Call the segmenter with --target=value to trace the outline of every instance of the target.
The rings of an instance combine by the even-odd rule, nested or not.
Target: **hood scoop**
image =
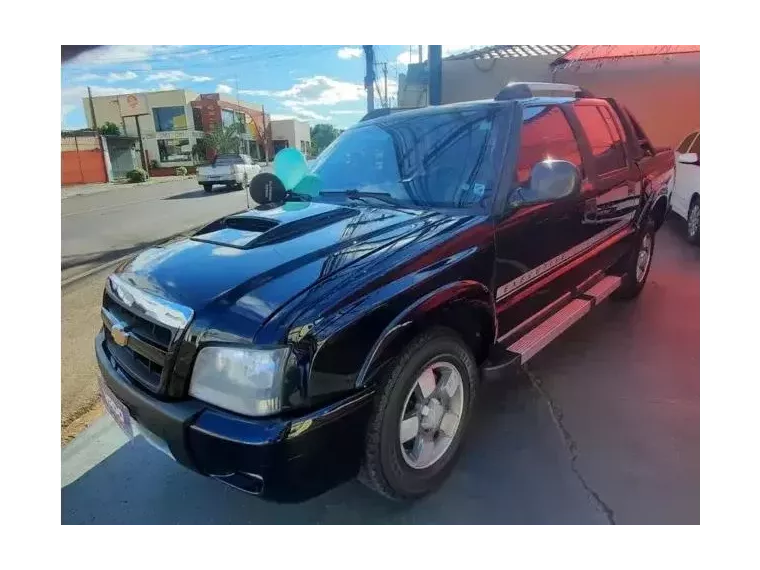
[[[289,210],[282,206],[273,209],[263,210],[256,209],[219,220],[204,228],[191,238],[191,240],[241,249],[248,249],[276,243],[299,237],[344,219],[357,215],[356,210],[326,204],[312,203],[306,207],[296,210]]]

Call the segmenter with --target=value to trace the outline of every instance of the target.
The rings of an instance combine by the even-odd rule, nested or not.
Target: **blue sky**
[[[81,100],[90,85],[94,96],[155,90],[184,88],[199,93],[221,92],[244,101],[262,104],[273,118],[293,117],[313,123],[328,123],[344,128],[356,122],[366,110],[366,94],[363,87],[364,55],[360,46],[109,46],[84,54],[62,66],[61,112],[62,128],[70,129],[86,126]],[[396,94],[398,73],[405,72],[407,63],[417,63],[417,45],[413,46],[410,61],[410,46],[375,46],[376,62],[388,62],[388,88],[391,105]],[[452,46],[444,45],[444,56],[479,47],[470,45]],[[382,73],[378,66],[378,88],[383,91]],[[422,49],[426,60],[427,45]]]

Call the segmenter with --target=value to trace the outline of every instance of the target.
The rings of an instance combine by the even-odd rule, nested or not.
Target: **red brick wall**
[[[243,113],[252,118],[256,126],[258,133],[264,132],[264,113],[244,106],[220,100],[218,94],[203,94],[196,100],[191,103],[191,107],[201,109],[201,118],[203,131],[208,133],[212,131],[218,126],[222,124],[221,111],[225,109]],[[271,126],[269,129],[269,153],[271,157],[274,154],[271,142]],[[271,123],[271,118],[267,115],[266,120],[267,125]],[[260,142],[260,134],[258,137]]]

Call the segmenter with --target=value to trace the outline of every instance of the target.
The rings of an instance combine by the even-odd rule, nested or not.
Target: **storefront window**
[[[184,162],[192,160],[192,148],[189,139],[178,139],[174,140],[158,140],[159,159],[161,163],[170,162]]]
[[[188,126],[184,106],[175,106],[173,107],[159,107],[153,109],[154,121],[158,132],[182,130],[187,130]]]

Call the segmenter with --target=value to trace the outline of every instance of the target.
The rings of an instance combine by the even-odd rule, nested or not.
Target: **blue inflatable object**
[[[297,184],[292,190],[297,193],[314,197],[318,195],[323,186],[322,182],[319,176],[312,174],[306,174]]]
[[[274,159],[274,173],[283,183],[287,190],[293,190],[300,181],[310,172],[304,155],[298,150],[294,148],[285,148],[278,152]]]

